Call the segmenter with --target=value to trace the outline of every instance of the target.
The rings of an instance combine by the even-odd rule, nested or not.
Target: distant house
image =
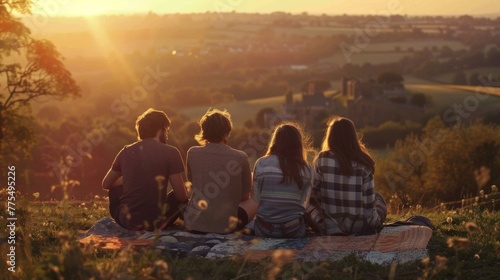
[[[310,83],[307,91],[302,93],[302,100],[298,101],[294,101],[292,92],[287,93],[285,104],[283,106],[284,115],[289,116],[293,119],[309,127],[316,127],[318,124],[318,119],[322,117],[322,115],[329,113],[333,108],[333,103],[330,98],[325,97],[324,92],[315,89],[314,83]]]
[[[402,119],[419,119],[424,112],[424,109],[410,104],[409,100],[411,96],[405,89],[403,84],[379,84],[372,80],[366,81],[354,78],[342,78],[341,82],[342,86],[342,94],[347,98],[347,115],[359,127],[367,125],[378,125],[386,121],[391,120],[398,121]]]

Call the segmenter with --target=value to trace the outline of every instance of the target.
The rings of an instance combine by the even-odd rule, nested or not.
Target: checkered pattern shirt
[[[381,218],[375,209],[375,193],[373,175],[367,168],[355,162],[352,163],[354,174],[349,176],[339,174],[339,163],[334,154],[328,151],[320,153],[315,162],[315,167],[320,177],[320,183],[315,186],[314,192],[319,194],[320,198],[323,215],[325,221],[326,231],[327,235],[338,234],[351,234],[359,232],[363,230],[379,226],[382,223]]]

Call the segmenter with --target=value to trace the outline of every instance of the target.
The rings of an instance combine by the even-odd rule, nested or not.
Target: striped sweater
[[[309,166],[301,171],[301,173],[304,184],[303,188],[299,189],[295,181],[288,185],[280,183],[283,177],[283,174],[280,167],[278,157],[274,155],[259,158],[255,164],[253,175],[254,176],[253,185],[253,199],[259,203],[257,217],[271,223],[282,223],[302,217],[307,206],[314,178],[313,168]]]

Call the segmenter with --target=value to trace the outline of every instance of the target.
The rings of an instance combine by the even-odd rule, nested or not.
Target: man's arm
[[[247,158],[243,161],[242,166],[242,194],[241,201],[244,201],[249,199],[250,197],[250,193],[252,189],[252,174],[249,163],[248,158]]]
[[[181,171],[181,173],[174,174],[169,176],[169,180],[173,190],[175,198],[179,201],[182,202],[186,202],[188,199],[187,191],[186,190],[185,184]]]
[[[123,183],[123,178],[121,172],[120,172],[110,169],[103,179],[102,184],[103,189],[109,189],[116,186],[124,184]]]

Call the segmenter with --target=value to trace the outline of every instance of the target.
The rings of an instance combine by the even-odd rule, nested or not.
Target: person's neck
[[[224,141],[220,141],[222,142],[207,142],[207,144],[222,144],[226,145],[227,143]]]

